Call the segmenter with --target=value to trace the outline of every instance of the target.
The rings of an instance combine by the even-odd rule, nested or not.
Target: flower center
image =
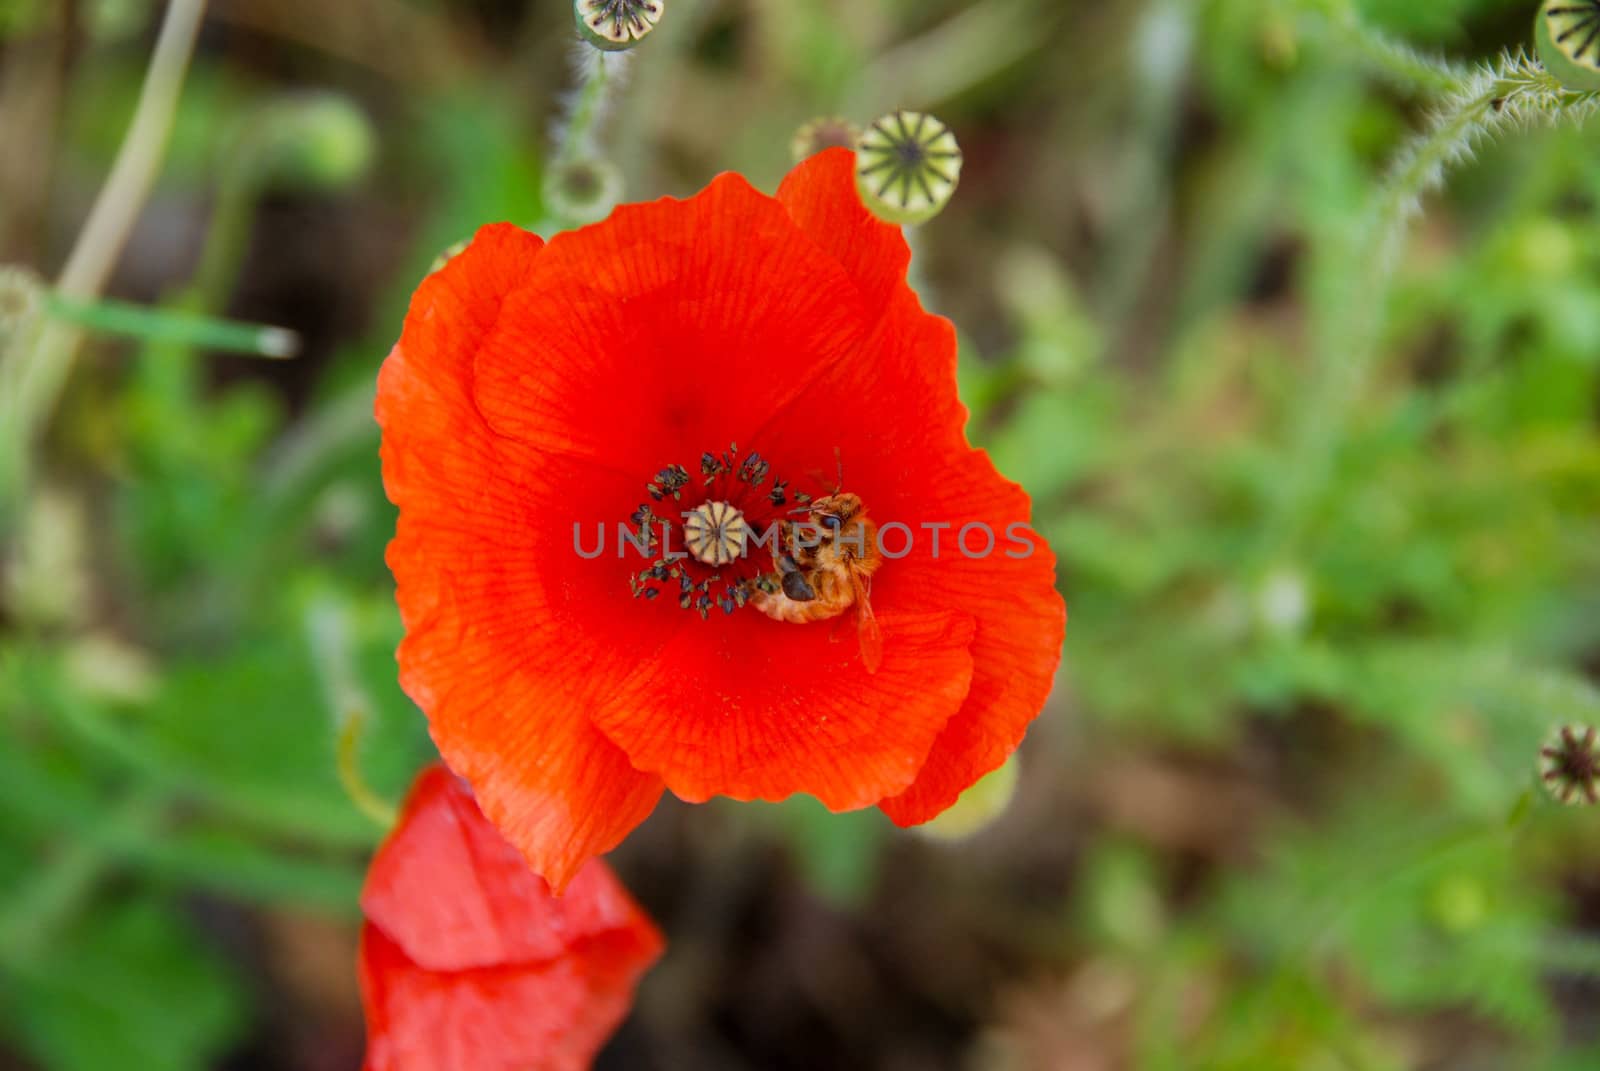
[[[749,526],[742,511],[724,501],[708,501],[690,512],[683,524],[686,549],[700,562],[714,566],[727,566],[743,555],[749,534]]]
[[[809,505],[811,496],[790,492],[787,481],[771,477],[770,464],[754,451],[742,454],[735,444],[722,453],[702,453],[697,477],[684,465],[671,464],[658,471],[645,487],[650,500],[640,505],[630,518],[635,528],[634,542],[655,558],[630,578],[633,596],[653,601],[664,591],[676,592],[679,606],[707,617],[716,606],[728,614],[746,605],[758,592],[778,592],[780,582],[770,552],[784,533],[785,507]]]

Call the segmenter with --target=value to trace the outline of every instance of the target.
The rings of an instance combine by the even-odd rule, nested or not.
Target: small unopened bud
[[[1543,783],[1554,798],[1567,805],[1600,803],[1600,749],[1595,728],[1588,726],[1567,725],[1554,732],[1540,752],[1540,772]]]
[[[600,158],[585,157],[574,160],[554,163],[545,176],[544,193],[549,212],[564,222],[576,224],[592,223],[606,217],[621,199],[623,186],[621,174],[614,165]]]
[[[1547,71],[1567,87],[1581,91],[1600,91],[1600,0],[1543,0],[1536,20],[1535,35],[1536,50]]]
[[[653,30],[663,15],[665,0],[574,0],[574,16],[580,36],[591,45],[604,51],[621,51],[633,48]]]
[[[369,117],[350,98],[331,92],[296,93],[269,101],[252,116],[243,131],[242,162],[251,169],[256,182],[278,189],[332,191],[351,186],[365,178],[377,154],[377,137]]]
[[[810,120],[797,130],[791,142],[791,152],[794,162],[798,163],[826,149],[836,147],[854,148],[861,134],[859,127],[849,120],[838,117],[822,117]]]
[[[932,115],[901,110],[877,120],[863,133],[856,146],[857,185],[865,204],[877,216],[891,223],[914,224],[933,218],[949,201],[958,183],[963,156],[952,132]]]

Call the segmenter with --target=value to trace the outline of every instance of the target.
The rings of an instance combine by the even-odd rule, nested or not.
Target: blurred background
[[[1018,756],[1016,797],[990,782],[934,835],[895,831],[877,812],[831,817],[814,804],[662,806],[613,859],[671,943],[599,1067],[621,1070],[1572,1071],[1600,1067],[1600,818],[1537,789],[1537,752],[1554,725],[1600,721],[1600,130],[1513,131],[1455,172],[1387,261],[1368,239],[1388,162],[1450,86],[1396,43],[1472,63],[1530,39],[1528,0],[671,0],[599,136],[631,199],[690,193],[727,168],[774,189],[805,119],[925,108],[953,125],[967,156],[958,197],[912,237],[923,300],[958,323],[971,437],[1033,493],[1037,526],[1055,544],[1071,619],[1057,692]],[[0,1067],[46,1071],[348,1071],[363,1051],[353,965],[360,877],[380,831],[346,799],[335,770],[341,734],[381,794],[396,798],[430,753],[421,717],[395,686],[396,613],[382,555],[395,518],[380,489],[372,384],[414,287],[438,253],[490,220],[553,228],[540,180],[577,47],[565,0],[213,0],[206,10],[163,164],[102,293],[134,307],[43,295],[31,280],[59,275],[126,132],[166,5],[152,0],[0,0],[0,374],[41,437],[4,437],[0,591]],[[60,384],[16,386],[43,329],[86,330]],[[197,318],[284,326],[301,341],[293,360],[240,354],[284,341]]]

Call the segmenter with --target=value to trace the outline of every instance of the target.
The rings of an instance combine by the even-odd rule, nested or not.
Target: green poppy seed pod
[[[841,117],[821,117],[810,120],[797,130],[791,142],[791,154],[794,162],[798,163],[823,150],[835,147],[854,148],[861,135],[860,128],[854,123]]]
[[[1600,741],[1593,726],[1567,725],[1554,731],[1540,751],[1540,776],[1545,787],[1556,800],[1567,805],[1600,803]]]
[[[663,15],[665,0],[574,0],[573,8],[575,20],[580,36],[589,44],[603,51],[624,51],[637,45],[653,30]]]
[[[1600,91],[1600,0],[1543,0],[1536,22],[1535,35],[1536,50],[1547,71],[1570,89],[1582,91]]]
[[[617,168],[606,160],[593,157],[582,157],[577,159],[555,162],[545,176],[544,195],[550,213],[562,221],[573,224],[586,224],[604,219],[620,201],[623,193],[623,179]]]
[[[950,200],[959,179],[962,155],[953,133],[940,120],[926,114],[901,110],[874,121],[856,142],[856,171],[858,191],[867,207],[883,221],[901,224],[921,223],[937,215]]]

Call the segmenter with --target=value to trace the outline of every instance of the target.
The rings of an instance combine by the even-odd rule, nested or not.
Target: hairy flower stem
[[[1421,212],[1422,197],[1440,187],[1452,168],[1469,160],[1479,144],[1513,126],[1553,126],[1563,121],[1582,122],[1600,108],[1600,94],[1573,92],[1521,52],[1502,55],[1495,64],[1465,77],[1441,105],[1430,125],[1402,146],[1347,248],[1340,252],[1339,300],[1332,303],[1333,315],[1316,330],[1316,358],[1304,421],[1300,423],[1258,548],[1261,561],[1269,561],[1302,542],[1316,503],[1332,477],[1336,451],[1360,402],[1381,348],[1389,288],[1410,222]]]
[[[622,72],[627,61],[625,54],[607,54],[585,47],[579,64],[582,83],[574,97],[567,120],[557,135],[555,150],[551,157],[551,168],[569,164],[594,150],[597,128],[608,107],[610,92],[620,85]]]
[[[577,62],[580,87],[571,95],[563,122],[556,127],[553,150],[546,162],[544,177],[544,210],[547,223],[556,228],[576,227],[603,219],[622,198],[622,174],[605,156],[598,145],[598,129],[621,82],[627,53],[604,51],[584,46]]]
[[[1352,19],[1336,29],[1336,36],[1375,73],[1397,86],[1429,93],[1445,94],[1455,91],[1469,74],[1449,62],[1428,56],[1372,30],[1357,20]]]
[[[1316,33],[1325,33],[1372,72],[1400,89],[1440,95],[1454,94],[1471,75],[1470,71],[1447,60],[1427,55],[1374,29],[1364,21],[1350,0],[1306,0],[1300,21],[1302,27]]]

